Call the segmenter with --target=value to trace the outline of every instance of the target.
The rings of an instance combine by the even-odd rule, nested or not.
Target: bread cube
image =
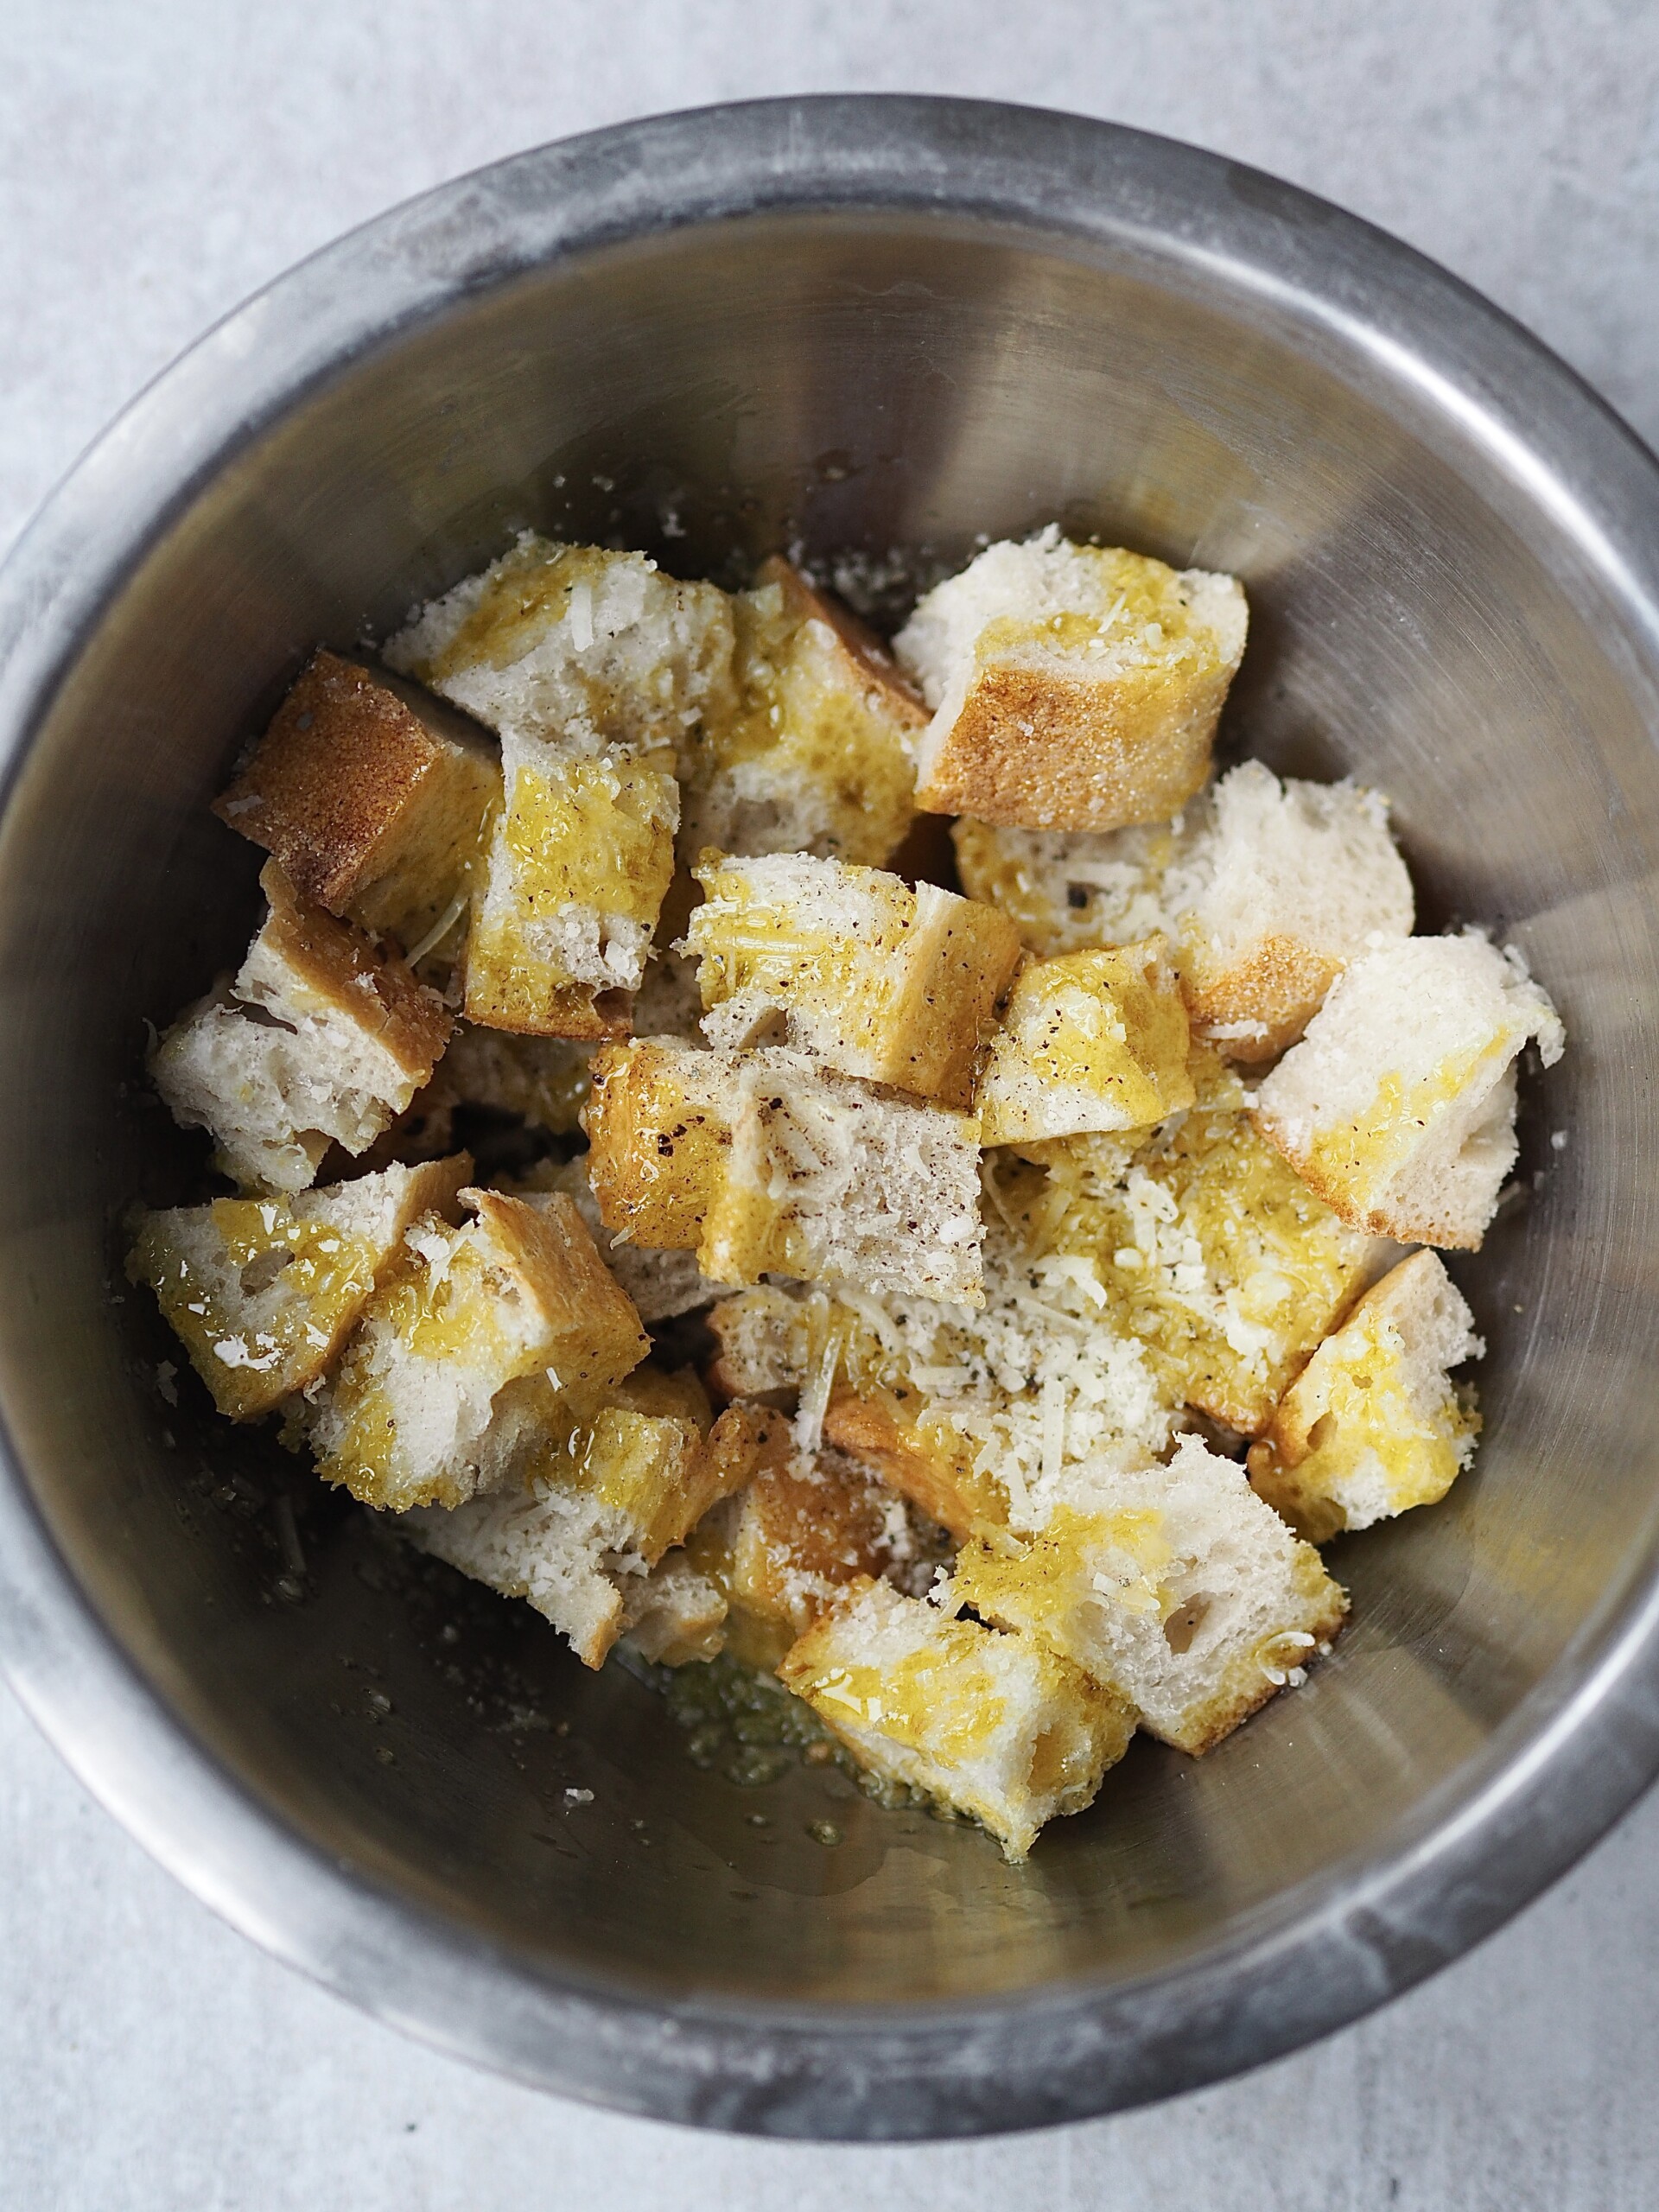
[[[564,747],[508,730],[501,741],[505,794],[474,904],[464,970],[465,1012],[474,1023],[511,1031],[588,1039],[628,1033],[628,996],[642,982],[662,903],[672,876],[679,789],[667,766],[640,759],[576,755]]]
[[[556,1484],[542,1489],[519,1487],[474,1497],[448,1510],[437,1506],[417,1507],[404,1515],[401,1526],[420,1548],[505,1597],[524,1599],[564,1635],[584,1665],[600,1667],[625,1626],[626,1604],[620,1577],[605,1571],[603,1536],[590,1500]]]
[[[644,1579],[631,1579],[621,1586],[623,1605],[623,1637],[627,1645],[650,1663],[672,1667],[713,1660],[725,1648],[728,1600],[715,1582],[699,1571],[683,1550],[670,1552]]]
[[[1057,1507],[1044,1529],[1019,1547],[972,1541],[958,1556],[950,1594],[987,1619],[1041,1640],[1096,1681],[1121,1694],[1151,1733],[1189,1753],[1206,1751],[1306,1666],[1339,1630],[1347,1601],[1310,1546],[1302,1542],[1252,1493],[1242,1468],[1184,1436],[1169,1465],[1077,1486],[1077,1503]]]
[[[1477,1249],[1516,1155],[1514,1065],[1525,1043],[1535,1038],[1546,1066],[1559,1059],[1566,1041],[1560,1019],[1514,949],[1500,951],[1478,931],[1457,936],[1410,938],[1364,954],[1340,978],[1304,1036],[1261,1085],[1254,1111],[1256,1126],[1310,1186],[1346,1222],[1402,1241]]]
[[[1126,1169],[1109,1161],[1103,1176],[1095,1173],[1087,1137],[1045,1145],[1043,1179],[1010,1165],[1000,1173],[998,1192],[1046,1296],[1065,1281],[1079,1284],[1141,1348],[1162,1400],[1190,1406],[1247,1436],[1262,1432],[1293,1376],[1377,1272],[1387,1247],[1342,1222],[1236,1110],[1192,1110],[1143,1144]]]
[[[1029,963],[1017,976],[977,1094],[983,1143],[1014,1144],[1094,1132],[1145,1128],[1193,1104],[1196,1094],[1188,1065],[1189,1034],[1185,1008],[1161,938],[1136,945],[1067,954]]]
[[[997,543],[923,599],[894,644],[899,660],[919,683],[933,718],[916,742],[918,807],[1035,829],[1097,830],[1169,820],[1206,780],[1217,718],[1243,650],[1248,620],[1243,592],[1235,579],[1195,569],[1177,573],[1159,562],[1122,550],[1068,543],[1052,525],[1025,543]]]
[[[705,1440],[694,1407],[662,1410],[660,1392],[651,1385],[632,1391],[638,1404],[618,1402],[571,1421],[569,1401],[541,1380],[515,1401],[518,1443],[504,1486],[446,1510],[429,1506],[406,1515],[404,1525],[423,1548],[507,1596],[524,1598],[568,1637],[582,1663],[598,1668],[623,1630],[651,1611],[646,1578],[709,1507],[746,1481],[772,1443],[762,1417],[731,1408]],[[664,1633],[693,1633],[683,1615],[677,1624],[660,1621]],[[724,1605],[705,1631],[718,1628]]]
[[[1020,955],[1017,932],[1003,915],[924,882],[912,890],[896,874],[802,855],[777,855],[751,860],[708,855],[695,873],[707,895],[690,919],[686,948],[699,957],[704,1033],[716,1049],[761,1042],[787,1046],[837,1071],[963,1109],[971,1103],[980,1054]]]
[[[953,1409],[902,1383],[893,1389],[866,1384],[867,1395],[842,1388],[830,1397],[822,1421],[824,1441],[878,1472],[885,1484],[960,1541],[976,1534],[1007,1527],[1012,1509],[1006,1479],[988,1464],[981,1436],[951,1418]]]
[[[458,920],[502,785],[499,755],[483,729],[447,703],[401,678],[319,649],[295,683],[248,763],[213,805],[227,825],[273,854],[302,896],[375,932],[390,931],[405,950],[420,949],[448,914]]]
[[[903,1499],[855,1462],[833,1449],[804,1452],[785,1447],[692,1535],[688,1548],[692,1561],[719,1585],[728,1599],[727,1645],[747,1663],[774,1668],[797,1638],[855,1580],[906,1568],[918,1559],[918,1543]],[[788,1426],[774,1414],[780,1438],[788,1447]]]
[[[559,544],[524,531],[506,555],[430,603],[383,649],[391,667],[414,677],[499,732],[591,754],[605,747],[644,755],[677,746],[703,715],[730,714],[734,707],[732,620],[727,596],[709,584],[673,582],[642,553]]]
[[[681,851],[693,863],[706,847],[739,855],[805,852],[873,866],[886,861],[902,841],[912,817],[914,772],[909,742],[927,721],[926,710],[879,639],[843,606],[813,586],[787,562],[775,556],[762,566],[755,588],[734,597],[736,698],[731,712],[708,714],[681,752],[687,791]]]
[[[1471,1458],[1479,1428],[1478,1415],[1461,1403],[1446,1371],[1484,1352],[1469,1310],[1436,1254],[1421,1250],[1402,1262],[1362,1297],[1344,1325],[1323,1343],[1282,1399],[1264,1440],[1251,1447],[1248,1464],[1253,1489],[1306,1539],[1316,1543],[1441,1498]]]
[[[465,1154],[422,1166],[393,1167],[349,1183],[287,1198],[235,1198],[143,1214],[127,1265],[129,1279],[149,1286],[220,1412],[238,1421],[258,1418],[327,1373],[376,1286],[402,1254],[404,1231],[423,1214],[454,1218],[455,1198],[473,1166]]]
[[[683,1408],[670,1409],[646,1398],[642,1403],[607,1405],[566,1437],[551,1427],[518,1471],[531,1487],[559,1486],[590,1499],[607,1516],[609,1549],[652,1567],[672,1547],[681,1544],[713,1507],[743,1487],[766,1461],[788,1448],[787,1424],[770,1409],[734,1406],[711,1424]]]
[[[427,1503],[455,1507],[504,1476],[529,1427],[541,1421],[539,1393],[548,1387],[582,1410],[637,1366],[649,1347],[635,1312],[605,1267],[572,1201],[562,1193],[522,1200],[475,1189],[461,1194],[477,1217],[458,1230],[429,1218],[408,1231],[409,1262],[377,1288],[308,1425],[321,1475],[370,1504],[401,1510]],[[513,1398],[508,1386],[533,1378],[537,1390]]]
[[[224,1171],[247,1189],[293,1192],[308,1188],[331,1142],[359,1155],[387,1128],[429,1078],[449,1034],[452,1020],[435,995],[421,986],[402,960],[379,951],[359,931],[298,897],[277,863],[270,861],[260,874],[270,912],[235,979],[190,1009],[163,1035],[149,1058],[151,1077],[177,1122],[210,1130]]]
[[[1375,943],[1408,937],[1414,919],[1410,877],[1389,832],[1387,800],[1348,781],[1329,785],[1277,778],[1258,762],[1245,762],[1220,779],[1211,796],[1189,812],[1189,849],[1165,881],[1165,904],[1177,918],[1177,961],[1195,1032],[1242,1062],[1268,1061],[1300,1038],[1339,973]]]
[[[698,1249],[704,1217],[727,1181],[734,1122],[741,1109],[741,1087],[733,1056],[703,1052],[675,1040],[644,1040],[599,1049],[590,1063],[590,1093],[582,1118],[590,1143],[586,1167],[606,1229],[640,1247]]]
[[[753,1283],[767,1272],[975,1302],[980,1294],[977,1126],[966,1116],[879,1095],[784,1047],[731,1054],[658,1041],[604,1048],[594,1056],[587,1119],[589,1173],[605,1225],[643,1245],[695,1249],[703,1276],[723,1284]]]
[[[795,1644],[777,1671],[787,1687],[808,1702],[866,1768],[931,1796],[982,1822],[1014,1864],[1024,1859],[1046,1820],[1083,1810],[1092,1802],[1104,1773],[1126,1751],[1135,1724],[1122,1699],[1037,1641],[943,1615],[932,1606],[874,1580],[859,1584]]]
[[[968,896],[998,908],[1014,922],[1027,950],[1041,957],[1170,936],[1175,925],[1163,901],[1165,878],[1188,847],[1190,808],[1176,822],[1133,827],[1106,833],[1035,830],[962,818],[950,826],[958,874]]]

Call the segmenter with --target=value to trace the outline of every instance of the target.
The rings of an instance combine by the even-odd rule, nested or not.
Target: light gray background
[[[645,111],[784,91],[870,88],[969,92],[1082,110],[1198,141],[1311,186],[1421,245],[1533,325],[1652,438],[1659,430],[1659,5],[1623,0],[0,0],[0,547],[115,409],[210,321],[296,258],[403,196],[518,148]],[[760,2146],[603,2116],[495,2082],[383,2031],[263,1958],[165,1878],[86,1797],[0,1692],[0,2202],[10,2212],[494,2212],[494,2207],[890,2212],[993,2207],[1180,2212],[1649,2211],[1659,2198],[1659,1799],[1651,1799],[1568,1881],[1477,1955],[1369,2022],[1245,2080],[1116,2121],[974,2145],[880,2151]]]

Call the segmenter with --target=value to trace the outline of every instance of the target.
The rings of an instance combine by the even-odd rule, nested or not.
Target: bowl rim
[[[434,2046],[531,2084],[630,2113],[745,2132],[823,2139],[920,2139],[1039,2126],[1154,2101],[1264,2063],[1359,2016],[1460,1955],[1558,1878],[1659,1773],[1659,1568],[1642,1560],[1477,1754],[1370,1849],[1255,1909],[1228,1937],[1158,1974],[912,2008],[817,2005],[691,1994],[654,1999],[553,1973],[417,1904],[288,1828],[187,1729],[102,1620],[50,1534],[10,1429],[0,1426],[0,1663],[22,1703],[86,1786],[149,1852],[223,1919],[317,1982]],[[1437,265],[1354,216],[1241,163],[1125,126],[991,102],[859,93],[743,102],[632,121],[513,156],[397,207],[313,255],[227,315],[149,386],[74,465],[0,569],[0,811],[73,659],[130,570],[215,472],[322,382],[466,300],[531,270],[673,229],[771,214],[939,215],[1065,251],[1161,261],[1173,283],[1217,270],[1339,348],[1350,382],[1366,366],[1480,448],[1493,482],[1573,538],[1643,643],[1648,680],[1659,688],[1659,464],[1600,398],[1525,329]]]

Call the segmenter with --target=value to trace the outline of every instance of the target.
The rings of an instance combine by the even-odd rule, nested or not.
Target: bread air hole
[[[1190,1649],[1211,1609],[1211,1600],[1208,1594],[1198,1593],[1169,1615],[1163,1623],[1163,1633],[1172,1652],[1178,1656],[1185,1655]]]

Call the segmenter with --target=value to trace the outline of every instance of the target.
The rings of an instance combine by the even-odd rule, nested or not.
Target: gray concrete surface
[[[869,87],[983,93],[1090,111],[1210,144],[1321,190],[1437,255],[1538,329],[1651,437],[1659,435],[1659,8],[1637,0],[599,0],[584,10],[535,0],[0,1],[0,546],[120,402],[217,315],[301,255],[403,195],[518,147],[642,111],[778,91]],[[490,2212],[508,2205],[747,2212],[750,2206],[931,2212],[1013,2202],[1066,2212],[1648,2212],[1659,2191],[1659,1800],[1649,1801],[1573,1878],[1481,1951],[1378,2017],[1262,2073],[1155,2111],[1034,2138],[892,2152],[757,2146],[600,2116],[493,2082],[382,2031],[261,1957],[174,1886],[91,1804],[8,1700],[0,1695],[0,2205],[28,2212]]]

